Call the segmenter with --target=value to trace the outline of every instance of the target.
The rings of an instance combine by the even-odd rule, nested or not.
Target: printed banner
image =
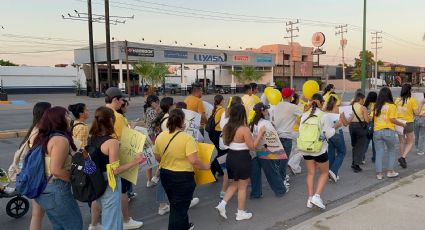
[[[144,144],[146,139],[145,135],[139,132],[129,128],[125,127],[122,132],[120,143],[120,151],[119,155],[120,159],[120,166],[130,162],[134,160],[135,156],[143,151]],[[139,167],[134,167],[129,170],[120,174],[121,177],[131,182],[136,186],[137,182]]]
[[[147,160],[140,165],[140,170],[144,170],[158,166],[159,164],[155,158],[154,152],[153,149],[153,144],[150,138],[146,138],[146,140],[143,149],[143,154],[146,159]],[[138,126],[137,125],[134,129],[139,132],[143,134],[147,137],[148,137],[148,133],[146,128]]]
[[[211,157],[213,153],[214,147],[212,144],[198,143],[198,149],[199,149],[198,153],[198,157],[201,162],[208,164],[211,162]],[[206,170],[203,170],[195,169],[195,181],[197,185],[201,185],[211,183],[215,181],[215,178],[210,169]]]

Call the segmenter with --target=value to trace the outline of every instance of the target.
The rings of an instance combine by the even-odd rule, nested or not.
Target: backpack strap
[[[216,124],[215,120],[215,116],[219,110],[223,109],[225,108],[221,108],[217,109],[214,113],[215,114],[213,114],[209,117],[214,119],[214,124],[215,124],[213,128],[215,129],[215,127],[220,123],[220,119]]]
[[[362,128],[367,129],[367,126],[365,124],[366,122],[361,120],[356,112],[354,108],[354,104],[353,103],[352,108],[353,112],[356,117],[359,121],[359,123],[361,123]]]

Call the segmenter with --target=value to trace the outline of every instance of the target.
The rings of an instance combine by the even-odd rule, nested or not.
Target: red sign
[[[251,58],[247,55],[234,55],[233,58],[234,61],[239,62],[248,62],[250,59]]]

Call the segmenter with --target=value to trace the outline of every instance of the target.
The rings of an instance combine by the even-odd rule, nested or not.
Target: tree
[[[168,71],[168,65],[167,65],[160,63],[155,64],[151,62],[145,61],[140,60],[137,64],[132,64],[134,71],[141,76],[142,79],[149,85],[148,94],[149,95],[153,93],[156,85],[162,84]]]
[[[18,65],[7,60],[0,59],[0,66],[18,66]]]
[[[355,58],[355,62],[354,69],[352,76],[353,80],[360,80],[362,76],[362,69],[361,64],[362,66],[363,51],[360,51],[359,58]],[[367,72],[366,76],[370,76],[371,70],[372,69],[368,67],[374,65],[374,54],[370,51],[366,50],[366,58]]]
[[[262,71],[260,71],[253,66],[242,66],[240,70],[238,70],[232,71],[232,73],[241,83],[250,82],[255,82],[261,80],[264,74]]]

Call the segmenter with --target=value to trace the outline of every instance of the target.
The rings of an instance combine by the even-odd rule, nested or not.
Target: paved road
[[[236,200],[234,199],[228,204],[228,220],[224,221],[217,214],[214,208],[219,201],[218,193],[220,189],[220,183],[215,183],[196,188],[195,195],[201,198],[199,205],[190,210],[190,219],[196,224],[197,229],[208,230],[214,230],[218,229],[227,230],[240,229],[251,230],[272,229],[270,230],[286,229],[322,213],[319,209],[309,209],[305,207],[306,198],[305,185],[305,172],[299,175],[291,177],[291,188],[288,194],[281,198],[275,198],[267,183],[263,179],[263,198],[258,200],[248,200],[247,205],[248,210],[253,211],[254,217],[251,221],[238,222],[234,220],[236,209]],[[368,153],[368,161],[364,167],[364,172],[356,174],[351,171],[349,166],[351,161],[351,150],[349,150],[340,173],[341,180],[337,184],[329,183],[321,197],[326,201],[328,210],[339,206],[394,182],[399,179],[385,179],[379,182],[375,177],[373,167],[369,161],[370,153]],[[157,206],[154,202],[155,189],[145,187],[145,177],[141,171],[139,183],[134,190],[139,194],[135,200],[130,203],[130,213],[133,218],[142,220],[146,223],[143,229],[150,230],[162,230],[167,228],[168,216],[157,216]],[[30,213],[20,219],[12,219],[5,214],[6,199],[0,199],[0,225],[2,229],[27,229],[30,221]],[[7,168],[20,139],[0,140],[0,167]],[[409,167],[405,169],[397,169],[403,178],[425,168],[425,157],[411,154],[408,160]],[[85,226],[90,222],[89,211],[86,204],[80,204]],[[50,224],[46,217],[43,224],[43,229],[51,229]],[[345,133],[348,147],[349,143],[348,133]]]

